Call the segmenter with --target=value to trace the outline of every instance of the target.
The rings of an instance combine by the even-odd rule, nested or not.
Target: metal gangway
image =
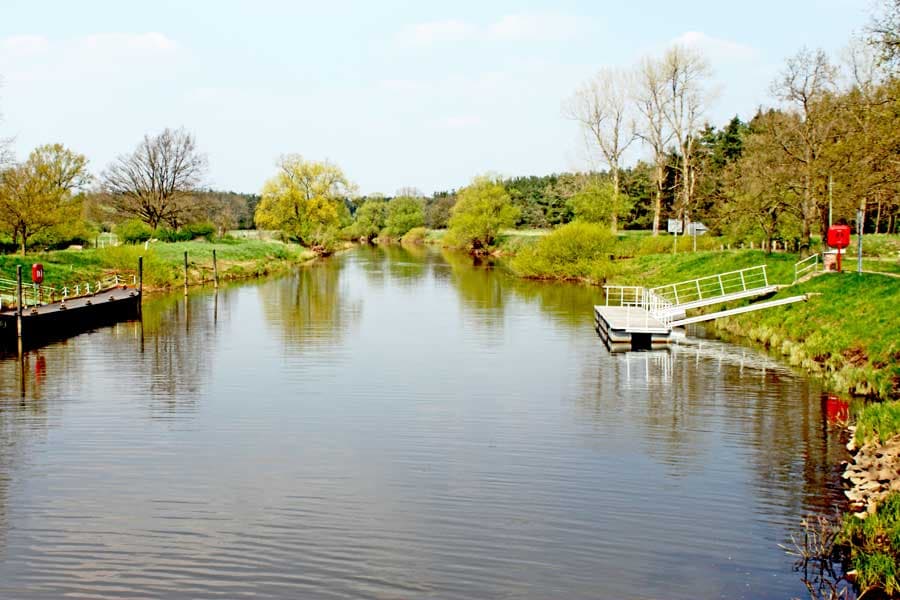
[[[642,312],[653,321],[669,329],[693,323],[807,300],[807,295],[797,296],[765,302],[758,302],[748,306],[690,317],[685,316],[688,310],[745,299],[757,298],[775,293],[780,287],[769,282],[766,264],[650,288],[635,286],[604,286],[607,306],[612,304],[641,310],[637,315],[628,314],[629,326],[631,321],[640,320]]]

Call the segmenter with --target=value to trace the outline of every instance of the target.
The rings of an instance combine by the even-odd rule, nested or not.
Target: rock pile
[[[878,504],[891,492],[900,492],[900,434],[883,444],[869,443],[860,447],[842,476],[851,483],[851,487],[844,492],[850,501],[850,511],[860,518],[864,518],[875,511]],[[848,447],[851,451],[855,450],[852,440]]]

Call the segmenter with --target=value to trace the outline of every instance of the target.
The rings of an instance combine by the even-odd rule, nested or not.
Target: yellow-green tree
[[[268,229],[279,229],[286,235],[306,245],[324,245],[335,237],[336,233],[347,210],[343,202],[352,192],[353,187],[339,167],[327,161],[322,162],[305,160],[299,155],[292,154],[281,157],[277,164],[279,172],[265,183],[255,215],[255,221],[258,227]]]
[[[449,236],[457,245],[466,247],[475,252],[480,252],[493,244],[497,235],[501,229],[514,226],[520,210],[512,205],[510,197],[502,183],[496,178],[484,176],[475,178],[469,186],[459,191],[457,202],[453,208],[449,224]]]
[[[58,144],[37,147],[23,163],[14,166],[0,173],[0,224],[11,233],[14,239],[20,243],[21,253],[25,254],[29,238],[38,233],[66,222],[78,219],[80,215],[80,204],[73,196],[74,191],[86,185],[90,179],[87,169],[87,158]]]

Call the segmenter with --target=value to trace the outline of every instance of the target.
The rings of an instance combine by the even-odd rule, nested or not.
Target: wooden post
[[[142,299],[143,277],[143,258],[142,256],[138,258],[138,312],[140,316],[142,312]]]
[[[213,261],[214,281],[214,289],[218,289],[219,284],[218,277],[217,260],[216,251],[217,250],[213,249],[212,254]]]
[[[184,250],[184,296],[188,296],[188,252]]]
[[[23,312],[23,298],[22,275],[22,266],[17,264],[17,336],[21,339],[23,332],[22,314]]]

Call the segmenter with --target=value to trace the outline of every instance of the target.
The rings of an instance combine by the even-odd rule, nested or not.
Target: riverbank
[[[31,254],[24,257],[17,255],[0,255],[0,273],[6,278],[15,277],[16,265],[23,265],[26,281],[30,281],[31,263],[43,263],[46,286],[59,288],[94,281],[111,272],[125,275],[136,274],[138,258],[144,256],[144,289],[148,292],[163,291],[185,285],[184,252],[188,252],[188,265],[187,282],[190,287],[213,281],[212,252],[216,250],[219,279],[223,281],[254,278],[286,272],[295,266],[316,258],[316,253],[302,246],[274,241],[224,239],[211,242],[199,240],[173,243],[153,242],[146,248],[142,245],[126,245],[94,249],[53,251]]]
[[[785,286],[774,298],[810,294],[810,301],[717,320],[710,325],[725,336],[750,341],[783,358],[790,364],[822,379],[828,388],[839,393],[883,399],[900,399],[900,314],[895,305],[900,295],[900,279],[886,274],[845,272],[825,274],[794,285],[794,265],[801,257],[791,253],[769,253],[754,249],[720,250],[722,244],[712,237],[698,243],[698,252],[692,251],[693,239],[679,239],[678,254],[672,254],[673,238],[616,238],[570,227],[569,235],[550,234],[538,243],[525,237],[510,237],[499,246],[502,254],[515,247],[508,264],[514,273],[527,278],[558,280],[575,280],[594,285],[610,283],[651,287],[766,264],[769,282]]]

